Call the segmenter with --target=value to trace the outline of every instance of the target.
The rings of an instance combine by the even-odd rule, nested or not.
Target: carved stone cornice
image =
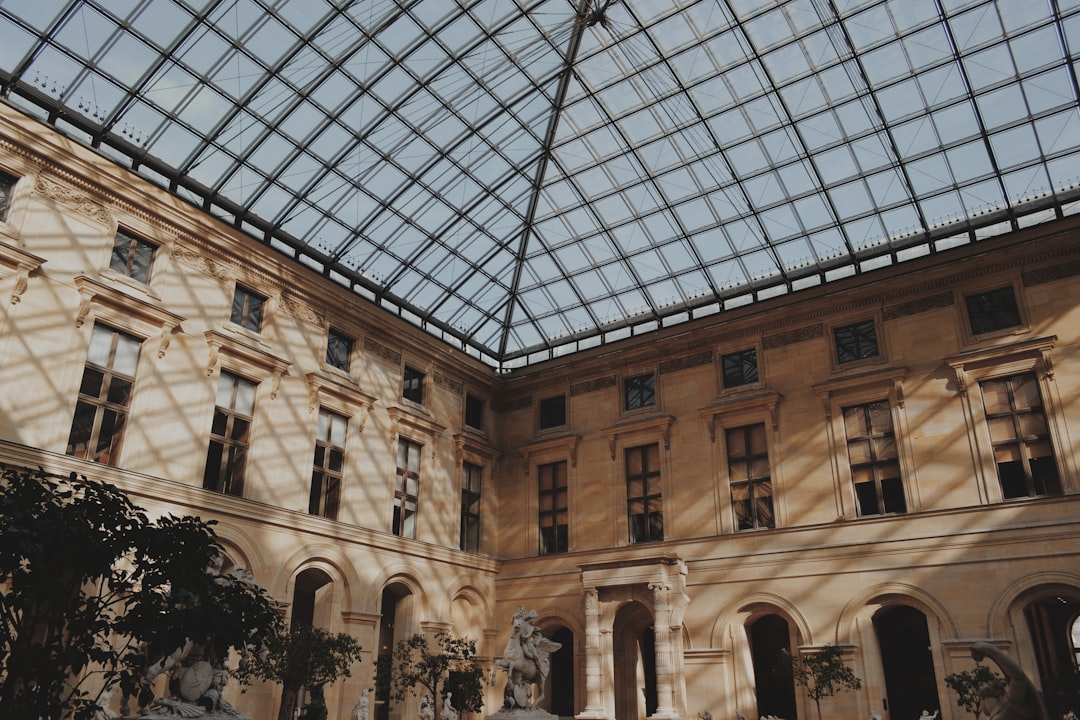
[[[36,176],[33,193],[58,203],[76,212],[85,218],[108,227],[113,227],[115,223],[109,210],[103,205],[95,200],[83,190],[74,188],[44,174]]]
[[[330,402],[345,410],[347,414],[352,414],[352,409],[357,409],[359,420],[359,430],[363,431],[370,411],[377,399],[361,391],[355,383],[325,371],[315,371],[308,373],[305,377],[309,390],[309,402],[308,413],[314,412],[320,401]]]
[[[176,242],[173,247],[171,257],[175,261],[223,281],[231,281],[237,279],[240,274],[237,268],[231,263],[195,248],[184,245]]]
[[[19,303],[28,286],[29,276],[39,268],[46,260],[7,243],[0,241],[0,267],[6,268],[14,273],[16,278],[10,299],[11,305]]]
[[[901,366],[876,369],[865,372],[833,378],[825,382],[811,386],[822,401],[826,420],[831,422],[832,416],[832,398],[838,394],[854,390],[875,386],[889,386],[894,394],[897,404],[901,408],[905,407],[905,396],[903,386],[903,379],[907,376],[908,368]]]
[[[433,461],[437,456],[437,447],[446,427],[421,416],[415,411],[408,408],[397,406],[391,406],[387,410],[391,423],[388,446],[393,451],[401,432],[405,429],[428,437]]]
[[[395,365],[401,365],[402,360],[402,356],[401,352],[393,349],[369,337],[364,337],[363,349],[375,357],[383,360]]]
[[[618,436],[642,431],[659,433],[665,449],[670,449],[670,431],[676,417],[669,415],[662,415],[643,418],[622,422],[606,429],[604,433],[608,441],[610,459],[615,461]]]
[[[581,435],[573,434],[548,439],[520,447],[517,451],[524,461],[525,475],[529,477],[532,457],[541,454],[561,453],[570,458],[571,467],[577,467],[577,452],[582,439]]]
[[[717,428],[722,417],[726,415],[734,415],[757,409],[765,409],[768,413],[771,426],[774,431],[778,428],[778,405],[783,396],[777,392],[767,390],[762,392],[744,393],[722,399],[713,404],[699,410],[699,415],[706,423],[710,441],[715,442]]]
[[[170,343],[173,332],[180,327],[185,318],[166,309],[146,293],[135,295],[135,289],[120,289],[85,275],[79,275],[73,280],[80,295],[80,305],[75,318],[75,327],[81,327],[93,311],[95,318],[100,318],[120,330],[124,330],[144,339],[160,334],[162,339],[157,352],[158,358],[163,357]]]

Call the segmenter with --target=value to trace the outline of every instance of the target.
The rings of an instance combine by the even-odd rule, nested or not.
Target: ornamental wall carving
[[[570,390],[571,397],[593,392],[604,389],[615,387],[617,383],[615,375],[610,375],[604,377],[596,378],[583,382],[572,384]]]
[[[713,351],[707,350],[683,357],[665,361],[660,363],[660,374],[666,374],[713,363]]]
[[[372,354],[376,357],[387,361],[396,365],[400,365],[402,361],[402,354],[370,338],[365,338],[364,343],[364,350]]]
[[[112,227],[114,223],[111,214],[107,208],[94,200],[84,192],[68,186],[44,175],[38,175],[35,181],[34,193],[63,205],[73,210],[85,218],[108,227]]]
[[[460,395],[464,393],[464,382],[435,371],[432,376],[433,381],[435,385],[441,387],[454,393]]]
[[[223,281],[236,280],[239,274],[236,268],[231,265],[215,259],[192,248],[176,243],[173,248],[172,259],[175,261]]]
[[[824,329],[822,323],[803,327],[786,332],[763,337],[763,348],[770,349],[797,343],[817,338],[823,337],[824,333]]]
[[[882,311],[882,320],[890,320],[914,315],[954,305],[954,300],[952,291],[947,291],[941,293],[885,307]]]

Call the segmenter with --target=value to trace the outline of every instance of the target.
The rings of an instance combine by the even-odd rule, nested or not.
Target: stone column
[[[672,642],[671,609],[670,599],[671,587],[669,583],[655,582],[648,585],[653,594],[654,614],[654,635],[657,708],[653,718],[677,718],[674,706],[674,658]]]
[[[599,601],[597,588],[587,586],[583,591],[585,626],[585,677],[586,705],[582,713],[576,716],[580,720],[606,719],[607,715],[603,701],[602,655],[600,624],[599,619]]]

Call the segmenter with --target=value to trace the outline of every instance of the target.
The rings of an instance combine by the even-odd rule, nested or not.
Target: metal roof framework
[[[507,370],[1076,213],[1080,207],[1080,0],[62,0],[0,0],[0,96],[186,200],[499,369]]]

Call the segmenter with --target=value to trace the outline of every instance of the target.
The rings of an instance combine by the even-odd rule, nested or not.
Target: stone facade
[[[501,374],[70,141],[0,106],[0,171],[15,180],[0,228],[0,461],[99,477],[121,486],[152,513],[189,513],[215,519],[233,564],[247,566],[288,612],[357,637],[368,653],[352,677],[326,692],[332,717],[344,717],[371,678],[378,652],[406,634],[444,630],[476,639],[487,663],[499,656],[515,607],[536,608],[542,633],[564,645],[553,659],[550,711],[561,716],[626,720],[771,714],[814,716],[813,704],[772,676],[764,661],[783,645],[798,654],[837,643],[864,686],[822,703],[833,716],[915,720],[912,703],[936,705],[943,720],[962,717],[943,677],[971,666],[970,645],[988,639],[1014,655],[1031,676],[1068,659],[1068,628],[1080,612],[1080,479],[1075,450],[1080,435],[1080,222],[1075,216],[925,256]],[[112,435],[87,402],[84,374],[98,342],[95,327],[135,339],[140,353],[125,377],[134,379]],[[313,450],[320,438],[320,420],[345,423],[331,450],[343,453],[337,494],[312,492]],[[231,486],[207,470],[221,421],[250,427],[237,442],[247,466]],[[109,266],[118,229],[149,242],[154,255],[145,283]],[[258,686],[229,698],[242,712],[260,718],[276,710],[276,688]],[[262,301],[262,320],[252,329],[232,320],[236,287]],[[245,380],[254,392],[250,414],[222,399],[222,377]],[[326,364],[329,333],[348,341],[345,369]],[[79,417],[90,418],[91,450],[74,441]],[[390,709],[392,719],[415,712],[408,704]],[[371,717],[385,717],[387,708],[375,700]],[[489,713],[503,703],[491,689]]]

